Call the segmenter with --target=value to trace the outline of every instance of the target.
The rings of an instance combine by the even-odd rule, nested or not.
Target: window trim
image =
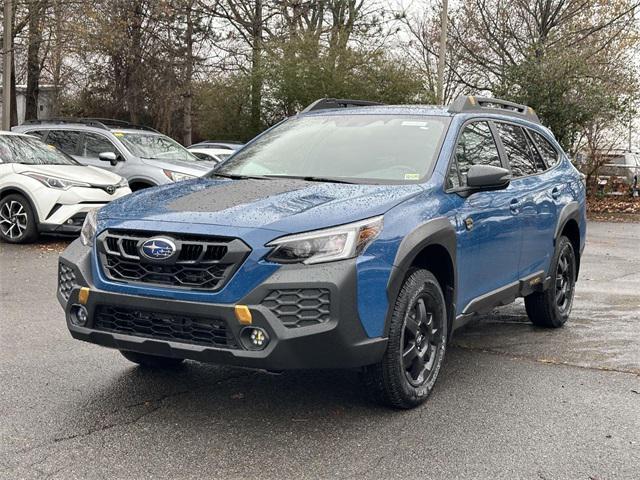
[[[79,154],[83,153],[82,152],[81,148],[84,144],[85,135],[89,134],[93,134],[103,138],[109,142],[113,147],[117,153],[120,158],[124,160],[125,158],[120,150],[111,138],[104,134],[98,132],[90,131],[81,131],[81,139],[79,143],[79,149],[78,156],[82,158],[94,158],[92,157],[85,157]],[[100,160],[97,157],[96,160]]]
[[[446,173],[444,177],[444,193],[455,193],[464,195],[466,193],[477,191],[476,190],[467,186],[463,186],[447,188],[447,180],[451,171],[453,162],[455,162],[457,168],[458,176],[460,176],[458,165],[455,153],[461,137],[462,133],[467,126],[474,123],[484,122],[488,124],[496,147],[502,168],[508,169],[511,172],[510,168],[506,164],[506,156],[503,151],[501,142],[498,142],[496,129],[490,117],[475,117],[465,121],[460,127],[456,135],[455,141],[447,166]]]

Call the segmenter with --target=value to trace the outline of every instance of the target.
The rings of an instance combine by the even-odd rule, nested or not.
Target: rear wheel
[[[35,215],[28,200],[24,196],[17,194],[12,194],[3,198],[0,202],[0,235],[4,241],[11,243],[29,243],[37,240],[38,234]]]
[[[145,367],[161,369],[162,368],[174,368],[180,365],[183,361],[183,359],[150,355],[136,352],[120,350],[120,352],[127,360]]]
[[[365,373],[366,379],[376,396],[384,403],[392,407],[406,409],[415,407],[423,403],[431,392],[436,381],[445,354],[447,335],[447,320],[445,299],[437,279],[428,270],[416,270],[407,277],[395,303],[389,330],[389,336],[387,350],[381,362],[368,368]]]
[[[532,323],[537,326],[551,328],[557,328],[563,326],[567,321],[572,308],[577,270],[575,252],[572,244],[567,237],[561,236],[558,240],[550,271],[552,281],[550,286],[544,292],[537,292],[525,297],[525,305],[528,316]]]

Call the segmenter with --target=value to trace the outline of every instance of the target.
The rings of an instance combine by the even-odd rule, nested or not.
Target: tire
[[[128,360],[144,367],[158,369],[168,369],[178,367],[184,360],[179,358],[164,357],[129,351],[125,351],[121,350],[120,353]]]
[[[409,409],[422,404],[430,394],[437,379],[445,354],[448,332],[446,304],[440,285],[431,272],[422,269],[411,272],[403,283],[394,305],[389,330],[387,349],[381,362],[365,369],[365,380],[375,397],[385,405],[400,409]]]
[[[30,243],[38,239],[37,220],[30,203],[23,195],[17,194],[9,194],[0,201],[0,238],[9,243]]]
[[[552,281],[551,285],[544,292],[536,292],[525,297],[525,305],[527,314],[531,322],[536,326],[548,328],[558,328],[563,326],[568,319],[572,307],[576,278],[577,264],[573,245],[567,237],[561,236],[557,243],[550,270]]]

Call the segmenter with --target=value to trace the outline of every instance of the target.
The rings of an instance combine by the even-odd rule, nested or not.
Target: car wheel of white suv
[[[29,243],[35,241],[38,236],[36,221],[33,211],[29,202],[24,196],[17,194],[12,194],[3,198],[0,202],[0,235],[4,241],[11,243]]]

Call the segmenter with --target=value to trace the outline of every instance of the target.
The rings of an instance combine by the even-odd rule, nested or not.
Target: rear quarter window
[[[558,152],[548,140],[542,135],[530,129],[529,131],[539,151],[548,167],[551,168],[557,164],[559,160],[560,156]]]

